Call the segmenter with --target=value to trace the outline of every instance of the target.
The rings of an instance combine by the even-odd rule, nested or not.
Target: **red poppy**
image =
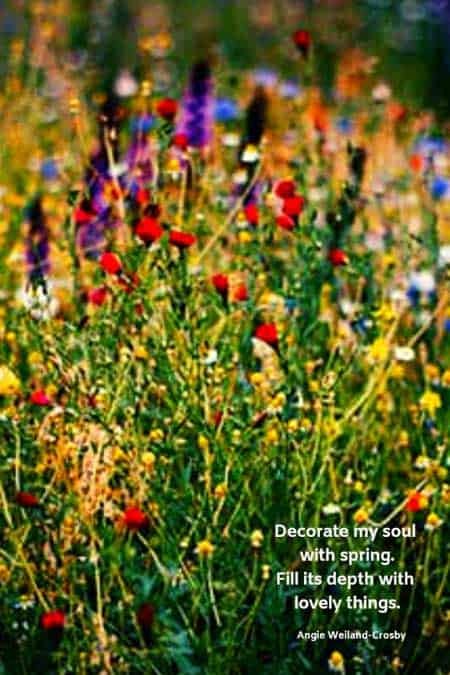
[[[143,217],[137,224],[135,230],[135,234],[145,243],[152,243],[159,239],[164,233],[164,231],[157,219],[150,217]]]
[[[397,102],[392,102],[388,107],[388,115],[389,119],[396,123],[404,121],[407,115],[407,108],[401,104]]]
[[[417,491],[413,491],[409,496],[407,501],[405,505],[405,510],[411,513],[417,512],[423,509],[426,502],[426,498],[421,492]]]
[[[309,51],[311,46],[311,42],[312,42],[310,33],[306,30],[301,29],[294,32],[292,36],[294,43],[298,49],[304,57],[308,56]]]
[[[411,168],[414,172],[419,173],[423,170],[425,163],[423,156],[419,154],[413,154],[410,158],[409,163]]]
[[[111,252],[104,252],[100,258],[100,265],[104,272],[111,274],[119,274],[122,270],[122,264],[119,257],[115,254]]]
[[[240,284],[234,289],[233,294],[233,301],[238,302],[242,302],[248,300],[248,291],[247,286],[243,283],[241,284]]]
[[[191,246],[196,242],[196,238],[193,234],[180,231],[176,230],[172,230],[169,235],[169,242],[174,245],[181,249],[189,248]]]
[[[223,412],[220,410],[219,410],[213,413],[213,422],[216,427],[218,427],[220,424],[223,418]]]
[[[138,531],[143,529],[147,526],[149,522],[149,518],[142,510],[137,507],[129,507],[125,509],[123,516],[123,521],[127,529],[134,531]]]
[[[187,135],[182,133],[178,133],[173,136],[173,144],[178,148],[182,150],[186,150],[188,146],[188,139]]]
[[[252,225],[257,225],[259,221],[259,212],[257,206],[254,204],[248,204],[244,209],[244,213],[248,223]]]
[[[135,198],[137,203],[141,205],[147,204],[150,200],[151,195],[149,190],[143,188],[139,188],[136,193]]]
[[[277,225],[283,229],[288,231],[292,231],[295,227],[295,222],[291,217],[284,213],[283,213],[278,216],[277,215],[276,221]]]
[[[286,198],[283,203],[283,212],[287,215],[294,218],[300,215],[303,209],[305,203],[305,199],[301,196],[295,194],[294,196]]]
[[[342,250],[338,248],[334,248],[329,251],[328,255],[328,259],[331,264],[336,267],[346,265],[348,261],[346,254]]]
[[[277,182],[274,189],[276,195],[282,199],[286,199],[295,195],[295,182],[291,179],[284,179]]]
[[[49,631],[58,630],[62,630],[64,627],[66,619],[64,611],[59,610],[53,610],[45,612],[41,615],[40,621],[41,627],[45,630]]]
[[[16,498],[16,503],[25,508],[33,508],[39,506],[39,500],[36,496],[31,493],[25,491],[21,491],[16,493],[15,500]]]
[[[94,218],[95,218],[95,214],[91,212],[87,211],[80,207],[77,207],[74,212],[74,217],[75,223],[80,225],[85,224],[89,222]]]
[[[278,335],[276,325],[272,323],[266,324],[261,324],[256,328],[254,332],[254,336],[259,339],[266,343],[270,346],[276,348],[278,345]]]
[[[95,288],[88,290],[88,301],[94,305],[99,306],[103,305],[107,298],[108,292],[107,288],[103,286]]]
[[[226,296],[228,292],[229,288],[229,280],[227,275],[221,274],[220,273],[212,276],[211,280],[215,288],[222,296]]]
[[[32,392],[30,396],[30,402],[35,405],[40,406],[48,406],[52,404],[50,397],[46,394],[44,390],[40,389]]]
[[[155,610],[154,606],[148,603],[141,604],[136,613],[137,622],[142,629],[150,629],[154,621]]]
[[[177,101],[171,98],[166,98],[159,100],[156,106],[156,111],[159,116],[169,121],[172,121],[177,113],[178,105]]]

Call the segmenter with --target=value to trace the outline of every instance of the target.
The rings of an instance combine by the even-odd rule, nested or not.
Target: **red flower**
[[[136,613],[137,622],[142,629],[150,629],[154,621],[155,610],[153,605],[148,603],[141,604]]]
[[[341,249],[335,248],[329,251],[328,255],[328,259],[331,264],[336,267],[345,265],[348,261],[346,254]]]
[[[248,298],[248,290],[245,284],[243,283],[237,286],[234,290],[233,295],[233,301],[238,302],[242,302],[247,300]]]
[[[413,154],[410,158],[409,163],[411,168],[414,172],[419,173],[424,169],[425,163],[423,156],[419,154]]]
[[[45,630],[49,631],[58,630],[62,630],[64,627],[66,619],[64,611],[58,610],[51,610],[42,614],[40,620],[41,627]]]
[[[278,335],[276,325],[271,323],[269,324],[262,324],[257,327],[254,332],[254,336],[259,339],[266,343],[272,347],[277,348],[278,344]]]
[[[135,230],[135,234],[145,243],[152,243],[159,239],[164,233],[164,230],[156,219],[151,217],[145,217],[140,220],[136,226]]]
[[[305,199],[301,196],[295,194],[294,196],[286,198],[283,203],[283,212],[287,215],[294,218],[301,214],[305,203]]]
[[[215,426],[218,427],[220,424],[223,418],[223,412],[220,410],[213,412],[213,417],[212,419]]]
[[[103,305],[107,298],[108,292],[106,287],[102,286],[102,287],[93,288],[88,291],[88,301],[94,305],[99,306]]]
[[[35,405],[42,406],[48,406],[52,404],[51,400],[44,390],[40,389],[32,392],[30,396],[30,402]]]
[[[304,57],[308,56],[309,51],[311,46],[311,36],[309,32],[305,30],[296,30],[292,36],[294,43]]]
[[[173,136],[173,144],[178,148],[182,150],[186,150],[188,146],[188,139],[187,135],[182,133],[178,133]]]
[[[124,512],[123,517],[123,521],[127,529],[134,531],[138,531],[143,529],[147,526],[149,522],[149,518],[142,510],[137,507],[128,507]]]
[[[288,231],[292,231],[295,227],[295,222],[291,217],[284,213],[283,213],[276,217],[276,222],[279,227]]]
[[[215,288],[222,296],[226,296],[228,294],[229,286],[229,280],[227,275],[221,274],[216,274],[212,276],[211,280]]]
[[[16,493],[16,503],[25,508],[33,508],[39,506],[39,500],[36,496],[31,493],[22,491]]]
[[[100,258],[100,265],[104,272],[111,274],[119,274],[122,270],[122,264],[119,257],[115,254],[111,252],[104,252]]]
[[[139,188],[136,193],[136,194],[135,198],[137,203],[141,205],[146,204],[150,201],[150,197],[151,197],[150,191],[144,188]]]
[[[291,179],[284,179],[277,182],[274,190],[276,195],[282,199],[286,199],[295,195],[295,182]]]
[[[173,120],[177,112],[178,104],[176,100],[169,98],[166,98],[159,100],[156,106],[156,111],[159,116],[169,121]]]
[[[172,230],[169,235],[169,242],[174,245],[181,249],[188,248],[196,242],[196,237],[192,234],[176,230]]]
[[[95,214],[87,211],[80,207],[77,207],[74,212],[74,219],[76,223],[80,225],[85,224],[91,221],[95,216]]]
[[[252,225],[257,225],[259,221],[259,212],[257,206],[253,204],[248,204],[244,209],[245,216],[247,220],[248,223]]]
[[[421,492],[417,491],[411,492],[405,505],[405,510],[411,513],[417,512],[421,510],[425,507],[427,503],[427,499]]]

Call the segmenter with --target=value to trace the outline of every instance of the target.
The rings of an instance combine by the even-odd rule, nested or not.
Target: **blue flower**
[[[431,186],[431,193],[432,197],[436,200],[443,198],[446,194],[449,188],[449,181],[443,177],[437,176],[433,179]]]
[[[131,129],[133,133],[142,133],[146,134],[152,129],[155,123],[155,117],[149,114],[145,114],[132,118],[131,123]]]
[[[276,86],[278,79],[278,74],[274,71],[270,69],[266,68],[258,68],[253,73],[253,77],[255,84],[270,88]]]
[[[420,298],[420,290],[412,284],[407,290],[406,295],[411,304],[411,305],[415,306],[418,305]]]
[[[415,147],[415,152],[429,157],[435,154],[440,153],[445,153],[447,149],[447,144],[445,140],[441,138],[437,137],[422,137],[416,142]]]
[[[353,128],[353,124],[352,120],[347,117],[340,117],[336,122],[336,128],[339,132],[343,134],[350,134]]]
[[[231,99],[227,98],[217,98],[215,102],[214,111],[214,116],[216,121],[220,123],[225,123],[236,119],[239,115],[239,110],[237,105],[235,101]]]
[[[296,98],[299,94],[301,90],[299,85],[295,81],[289,80],[288,81],[282,82],[280,86],[280,94],[283,98],[290,99]]]
[[[296,308],[298,305],[297,299],[293,298],[285,298],[285,302],[284,303],[285,309],[288,313],[292,313]]]
[[[40,168],[41,174],[44,179],[48,181],[56,180],[59,174],[57,165],[56,161],[52,158],[48,158],[43,160]]]

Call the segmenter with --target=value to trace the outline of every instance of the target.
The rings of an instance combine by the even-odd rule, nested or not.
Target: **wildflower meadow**
[[[320,48],[325,9],[316,22],[293,10],[271,39],[279,51],[270,62],[236,64],[232,51],[216,47],[206,31],[191,50],[171,28],[169,3],[143,3],[135,33],[120,14],[128,3],[12,2],[16,12],[1,19],[22,22],[1,47],[0,139],[0,674],[302,674],[314,673],[446,675],[450,670],[449,537],[450,317],[450,129],[446,116],[399,95],[374,55],[356,44],[333,52],[334,72],[325,83]],[[277,584],[277,572],[306,570],[297,550],[327,544],[334,550],[366,551],[369,542],[352,537],[353,526],[398,528],[405,536],[371,544],[370,552],[391,551],[394,570],[414,576],[413,585],[365,589],[380,609],[342,606],[339,612],[295,608],[298,598],[311,596],[311,589]],[[278,540],[273,533],[277,522],[296,528],[350,528],[349,540]],[[299,632],[352,629],[405,632],[404,640],[297,639]],[[352,574],[388,571],[383,557],[363,553],[351,568]],[[252,11],[261,30],[275,20],[270,13],[293,3],[256,3]],[[342,601],[354,591],[328,582],[312,594]],[[88,51],[75,46],[93,12],[97,28]],[[312,570],[325,576],[344,568],[333,562],[313,562]],[[112,5],[118,10],[110,43],[104,42]],[[232,17],[228,2],[217,3],[217,11]],[[133,66],[126,67],[127,48],[134,54]],[[384,609],[384,598],[395,599],[394,609]],[[242,49],[251,49],[251,30]]]

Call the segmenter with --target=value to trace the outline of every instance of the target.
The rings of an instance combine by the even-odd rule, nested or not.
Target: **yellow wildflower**
[[[419,402],[420,408],[431,416],[434,416],[436,412],[442,405],[441,398],[439,394],[428,389],[422,396]]]
[[[442,520],[435,512],[430,512],[432,513],[429,513],[426,519],[425,528],[427,531],[432,531],[436,529],[441,526],[443,521]]]
[[[343,655],[338,651],[333,651],[330,656],[328,660],[328,665],[330,670],[334,672],[338,672],[343,673],[345,670],[345,663]]]
[[[426,364],[425,368],[424,369],[426,378],[432,381],[440,380],[439,379],[440,374],[439,370],[438,366],[437,366],[433,364]]]
[[[209,540],[205,539],[200,541],[197,545],[195,551],[199,557],[204,558],[210,557],[213,554],[215,547]]]
[[[448,370],[445,370],[442,376],[442,385],[446,387],[450,387],[450,369],[446,369]]]
[[[151,471],[153,470],[155,463],[156,458],[155,457],[154,453],[153,453],[149,451],[146,451],[142,454],[141,459],[142,463],[146,470]]]
[[[197,440],[199,448],[203,451],[207,451],[209,448],[209,442],[206,436],[200,434]]]
[[[152,430],[151,431],[149,435],[150,440],[156,442],[162,442],[164,438],[164,433],[161,429],[157,428]]]
[[[136,358],[140,360],[144,360],[148,358],[149,355],[147,349],[142,345],[136,345],[134,349],[134,354]]]
[[[238,235],[239,243],[243,244],[247,244],[251,242],[253,237],[251,233],[245,230],[241,230]]]
[[[367,511],[364,507],[360,507],[355,513],[353,517],[355,523],[360,524],[367,522],[369,515]]]
[[[270,576],[271,569],[269,565],[268,564],[264,564],[261,568],[262,574],[262,579],[265,581],[269,580]]]
[[[383,337],[378,337],[368,348],[368,353],[370,360],[377,362],[381,362],[387,359],[389,354],[390,348],[389,342]]]
[[[12,371],[6,366],[2,365],[0,368],[0,395],[5,396],[10,396],[18,394],[20,391],[20,381]]]
[[[215,488],[214,492],[214,496],[218,499],[222,499],[227,495],[228,489],[226,483],[219,483]]]
[[[256,529],[251,533],[250,538],[252,548],[261,548],[264,537],[263,533],[260,529]]]

